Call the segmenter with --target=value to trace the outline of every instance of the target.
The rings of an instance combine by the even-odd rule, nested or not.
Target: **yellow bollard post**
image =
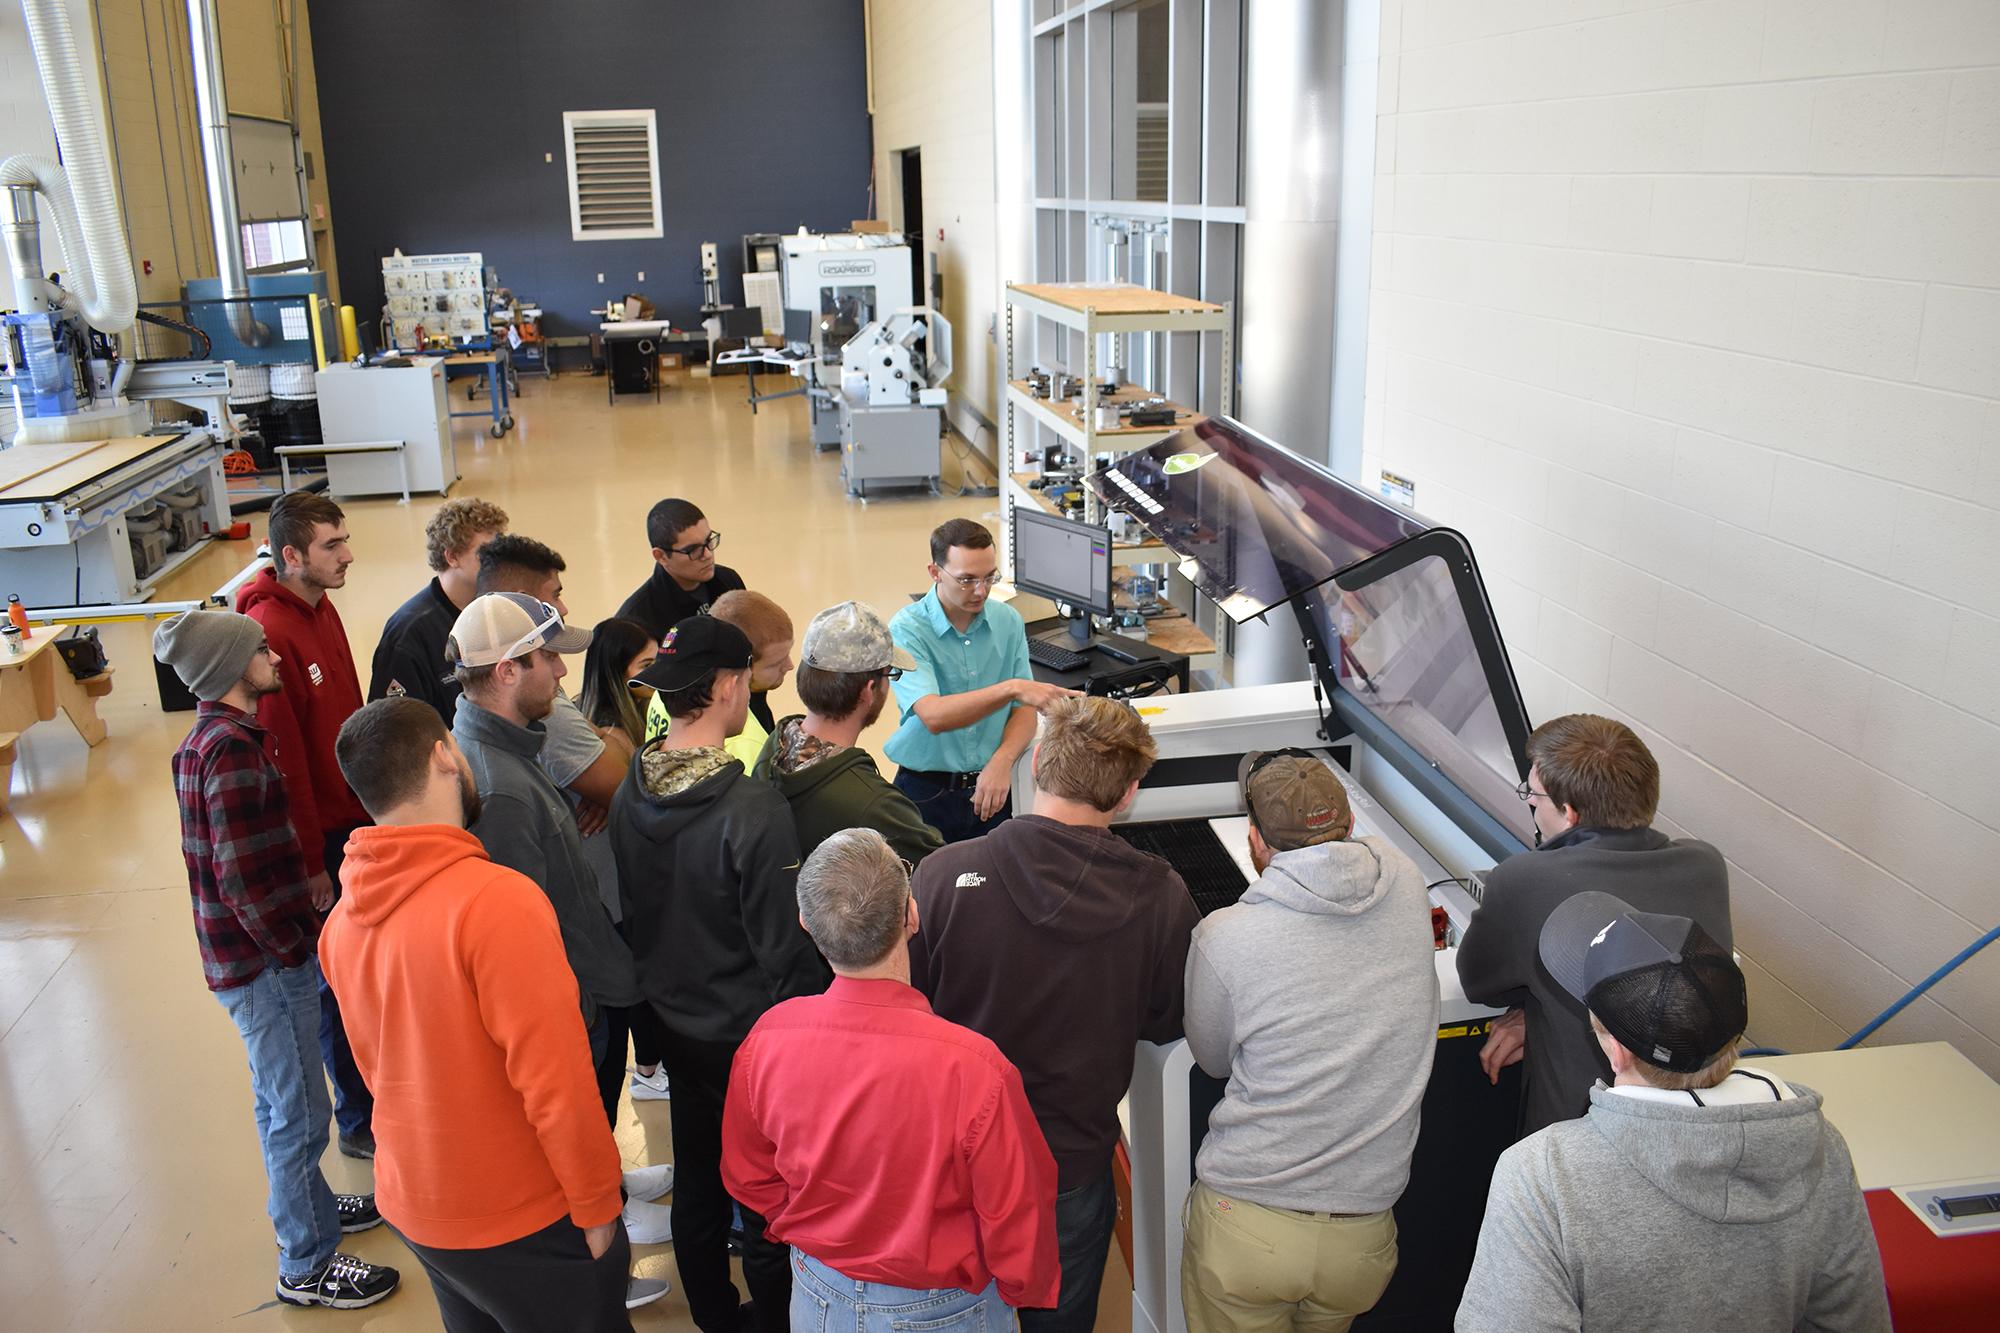
[[[360,351],[356,314],[352,305],[342,305],[339,310],[339,333],[343,360],[351,361],[359,355]]]

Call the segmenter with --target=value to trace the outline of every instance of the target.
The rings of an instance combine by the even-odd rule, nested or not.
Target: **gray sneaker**
[[[657,1301],[669,1292],[671,1286],[663,1279],[629,1276],[625,1305],[628,1310],[639,1308]]]

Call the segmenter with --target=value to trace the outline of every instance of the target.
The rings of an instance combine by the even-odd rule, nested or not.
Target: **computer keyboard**
[[[1028,652],[1032,664],[1041,666],[1054,671],[1067,672],[1083,669],[1088,663],[1088,658],[1083,654],[1044,640],[1031,637],[1028,641]]]
[[[1205,818],[1148,823],[1111,825],[1111,831],[1134,847],[1167,860],[1182,877],[1202,917],[1238,902],[1248,885],[1242,871]]]

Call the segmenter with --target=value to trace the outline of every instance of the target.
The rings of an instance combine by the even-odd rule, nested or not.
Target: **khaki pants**
[[[1397,1264],[1396,1227],[1392,1212],[1361,1216],[1298,1213],[1227,1198],[1197,1180],[1185,1204],[1181,1290],[1189,1333],[1345,1333],[1354,1318],[1372,1308],[1388,1284]]]

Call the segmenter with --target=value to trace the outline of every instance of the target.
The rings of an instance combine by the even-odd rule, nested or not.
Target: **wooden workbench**
[[[96,710],[96,699],[111,691],[111,669],[80,681],[73,677],[54,644],[69,626],[51,625],[37,627],[18,655],[0,648],[0,812],[6,811],[19,734],[38,722],[52,721],[60,709],[88,745],[94,747],[106,739],[107,730]]]

